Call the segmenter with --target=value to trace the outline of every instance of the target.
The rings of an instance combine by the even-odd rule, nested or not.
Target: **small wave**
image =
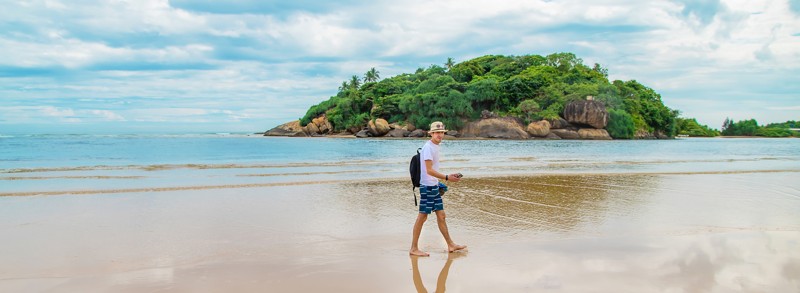
[[[336,174],[355,173],[361,173],[374,172],[371,170],[357,170],[353,171],[342,171],[320,172],[308,172],[288,173],[284,173],[262,174],[241,174],[235,176],[244,177],[262,177],[285,176],[297,176],[320,175],[332,175]]]
[[[176,191],[199,190],[225,189],[240,188],[249,188],[268,187],[287,186],[310,185],[341,183],[345,181],[341,180],[328,180],[326,181],[283,182],[275,183],[232,184],[222,185],[183,186],[169,187],[147,187],[135,188],[113,189],[90,190],[44,191],[14,192],[10,192],[0,193],[0,197],[7,196],[38,196],[61,195],[80,195],[103,194],[131,193],[142,192],[165,192]],[[357,180],[362,182],[365,180]],[[356,182],[356,180],[351,181]]]
[[[28,134],[22,135],[19,137],[34,138],[116,138],[198,138],[221,137],[261,137],[262,135],[258,133],[240,132],[218,132],[216,133],[121,133],[103,134],[99,133],[93,134],[86,133],[64,134],[49,134],[45,133],[41,134]],[[0,134],[0,138],[11,138],[16,136]]]
[[[155,171],[181,169],[250,169],[289,168],[314,167],[330,167],[353,166],[371,165],[385,163],[387,162],[373,160],[364,160],[360,161],[324,162],[307,162],[279,164],[164,164],[142,165],[122,165],[118,166],[106,165],[67,167],[18,168],[16,169],[0,169],[0,173],[24,173],[47,172],[84,171],[107,170],[136,170]]]
[[[26,176],[24,177],[20,176],[15,177],[0,177],[0,180],[39,180],[62,179],[137,179],[146,178],[143,176]]]
[[[627,160],[607,161],[566,160],[559,159],[553,160],[548,160],[547,166],[552,167],[567,167],[575,165],[579,165],[586,166],[590,165],[594,166],[617,165],[644,165],[677,164],[700,163],[720,163],[743,162],[775,161],[777,160],[788,161],[795,161],[799,158],[783,157],[762,157],[758,158],[728,159],[708,159],[686,160],[653,160],[631,161]]]
[[[535,157],[512,157],[508,159],[512,161],[535,161],[538,159]]]

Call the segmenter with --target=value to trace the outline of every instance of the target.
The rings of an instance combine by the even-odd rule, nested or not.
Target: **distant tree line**
[[[677,118],[677,135],[686,135],[692,137],[715,137],[720,135],[720,131],[713,129],[709,128],[708,126],[699,124],[694,118]]]
[[[479,119],[481,112],[487,110],[502,116],[517,117],[527,123],[544,119],[553,120],[561,117],[565,105],[572,101],[583,100],[589,95],[604,103],[609,112],[608,133],[615,138],[633,138],[637,131],[658,132],[668,136],[676,136],[679,126],[678,111],[669,108],[663,104],[660,94],[634,80],[609,82],[607,69],[597,64],[592,67],[584,65],[582,60],[571,53],[557,53],[546,56],[534,55],[515,56],[487,55],[456,64],[450,57],[443,66],[436,65],[381,80],[378,71],[372,68],[361,78],[355,75],[341,85],[337,94],[322,102],[309,108],[306,114],[299,120],[304,127],[315,117],[326,114],[335,131],[349,130],[354,133],[363,128],[370,119],[382,118],[392,123],[410,123],[418,127],[424,127],[437,120],[442,121],[452,129],[460,129],[466,122]],[[699,132],[710,131],[693,120],[684,123]]]
[[[727,136],[752,136],[775,137],[783,137],[798,136],[798,132],[790,130],[790,128],[799,128],[800,124],[796,121],[789,121],[782,123],[774,123],[763,126],[759,126],[755,119],[743,120],[736,122],[727,118],[726,118],[723,124],[721,134]]]

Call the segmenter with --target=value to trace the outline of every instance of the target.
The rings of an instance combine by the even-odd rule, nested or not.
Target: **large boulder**
[[[598,101],[588,100],[581,101],[574,101],[568,104],[564,109],[564,117],[568,122],[572,124],[587,125],[597,129],[602,129],[606,127],[608,118],[608,113],[603,103]]]
[[[371,137],[371,133],[366,129],[362,129],[364,130],[359,131],[354,135],[359,138],[364,138]]]
[[[528,125],[526,130],[529,135],[536,137],[546,137],[550,132],[550,124],[549,122],[545,120],[540,120],[542,121],[533,122]]]
[[[312,123],[316,125],[318,129],[318,133],[321,134],[326,134],[332,131],[333,131],[333,127],[331,123],[328,120],[325,114],[322,115],[312,120]]]
[[[324,114],[320,116],[312,119],[312,121],[305,126],[303,130],[307,135],[312,136],[320,136],[328,133],[333,131],[333,127],[331,123],[327,119],[326,115]]]
[[[578,139],[581,137],[580,136],[577,131],[566,129],[551,129],[551,133],[552,133],[563,139]]]
[[[567,129],[572,128],[574,127],[568,123],[570,122],[568,122],[562,118],[559,117],[558,119],[554,119],[549,121],[550,123],[550,128],[553,129]]]
[[[298,136],[302,137],[307,136],[302,126],[300,126],[300,120],[295,120],[275,127],[265,132],[263,136],[292,136],[290,137]]]
[[[577,131],[578,134],[581,139],[602,140],[610,140],[612,139],[608,133],[605,129],[604,129],[583,128]]]
[[[396,128],[391,130],[384,136],[391,137],[404,137],[408,136],[410,132],[402,128]]]
[[[314,122],[307,124],[305,128],[306,133],[312,136],[314,136],[319,135],[320,131],[319,132],[319,128]]]
[[[416,130],[416,129],[412,124],[408,123],[402,124],[396,123],[393,123],[389,124],[390,129],[394,130],[397,129],[404,130],[410,133],[412,131]]]
[[[387,134],[391,129],[388,122],[384,119],[378,118],[379,119],[370,120],[368,123],[368,130],[372,136],[383,136]]]
[[[529,134],[525,131],[521,122],[513,118],[505,117],[507,118],[494,118],[484,119],[468,123],[464,127],[461,132],[461,137],[477,137],[492,138],[515,139],[525,139],[529,138]]]
[[[555,140],[559,140],[562,138],[557,135],[551,132],[552,133],[550,133],[544,138],[547,139]]]
[[[358,126],[350,126],[346,131],[350,133],[355,135],[356,134],[362,130],[362,128]]]
[[[409,137],[425,137],[427,136],[427,132],[425,130],[419,129],[415,129],[414,131],[410,132]]]

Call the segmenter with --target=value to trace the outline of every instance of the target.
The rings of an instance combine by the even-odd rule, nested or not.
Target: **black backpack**
[[[415,206],[417,206],[417,202],[415,188],[421,187],[420,186],[421,169],[420,162],[420,152],[421,148],[418,148],[416,155],[412,156],[409,166],[409,170],[412,184],[412,192],[414,195],[414,200]]]

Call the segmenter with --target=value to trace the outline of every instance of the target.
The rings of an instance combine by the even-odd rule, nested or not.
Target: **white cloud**
[[[118,114],[112,111],[106,110],[90,110],[89,113],[101,118],[105,121],[126,121],[126,119]]]
[[[43,115],[48,116],[59,118],[70,118],[74,116],[75,116],[75,112],[71,109],[67,108],[67,109],[58,108],[49,106],[44,106],[46,107],[39,107],[39,109],[38,109]]]

